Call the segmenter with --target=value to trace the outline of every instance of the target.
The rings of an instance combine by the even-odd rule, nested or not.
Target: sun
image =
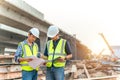
[[[108,48],[106,44],[103,39],[99,36],[97,36],[93,42],[91,44],[91,49],[93,53],[97,55],[98,54],[99,54],[102,50],[104,54],[108,54],[109,53],[104,53],[103,49],[104,50],[108,50]]]

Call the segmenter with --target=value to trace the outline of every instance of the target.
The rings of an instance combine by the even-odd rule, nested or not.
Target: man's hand
[[[26,61],[29,62],[33,60],[33,58],[26,58]]]
[[[55,60],[61,62],[65,62],[65,57],[59,57]]]
[[[42,53],[41,55],[41,59],[42,58],[46,60],[48,59],[46,55],[45,57]]]
[[[19,60],[20,62],[25,61],[29,62],[33,60],[33,58],[19,58]]]

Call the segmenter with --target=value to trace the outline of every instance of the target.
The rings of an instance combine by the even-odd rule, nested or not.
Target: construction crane
[[[112,48],[111,47],[103,34],[104,33],[99,33],[99,34],[103,39],[109,49],[114,57],[115,58],[113,58],[115,62],[118,58],[119,59],[115,54]]]
[[[99,34],[103,39],[107,46],[111,52],[113,55],[114,53],[114,52],[112,48],[111,47],[103,34],[104,33],[99,33]]]

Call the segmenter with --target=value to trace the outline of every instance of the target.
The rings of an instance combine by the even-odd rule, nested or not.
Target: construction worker
[[[34,58],[39,57],[40,57],[40,54],[38,52],[39,48],[38,50],[38,46],[35,42],[36,39],[39,38],[39,34],[40,34],[39,30],[37,28],[33,28],[28,31],[28,35],[27,39],[26,39],[18,44],[18,46],[17,50],[15,54],[15,61],[20,63],[21,64],[22,72],[22,80],[37,80],[38,73],[36,72],[38,72],[38,68],[34,69],[28,65],[28,62],[32,61]]]
[[[47,41],[45,50],[44,55],[44,57],[45,55],[48,61],[46,64],[47,68],[46,75],[46,80],[64,80],[64,69],[66,61],[66,60],[70,60],[68,59],[72,58],[71,49],[69,44],[67,40],[66,42],[66,40],[59,37],[59,31],[58,27],[54,26],[50,26],[48,29],[47,36],[52,39],[50,39]]]

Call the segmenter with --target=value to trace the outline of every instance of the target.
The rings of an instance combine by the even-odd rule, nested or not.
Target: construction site
[[[40,49],[41,53],[44,53],[44,50],[47,37],[46,35],[48,27],[53,24],[44,20],[44,13],[42,13],[38,11],[34,8],[29,5],[23,1],[21,0],[0,0],[0,80],[22,80],[21,68],[20,64],[16,63],[14,59],[14,55],[15,53],[19,42],[24,40],[27,36],[27,31],[34,26],[40,30],[40,42],[39,40],[40,45]],[[60,29],[60,33],[61,37],[67,39],[70,43],[72,50],[73,57],[72,59],[67,61],[67,63],[65,67],[65,80],[120,80],[120,64],[119,60],[114,60],[111,56],[103,55],[102,54],[103,51],[100,52],[99,55],[92,55],[92,51],[86,46],[79,41],[76,37],[76,35],[71,35],[64,31]],[[41,65],[38,74],[38,80],[45,80],[46,66]],[[101,38],[103,39],[105,43],[108,47],[111,52],[111,54],[114,54],[114,51],[107,41],[105,37],[101,32],[100,34]]]

